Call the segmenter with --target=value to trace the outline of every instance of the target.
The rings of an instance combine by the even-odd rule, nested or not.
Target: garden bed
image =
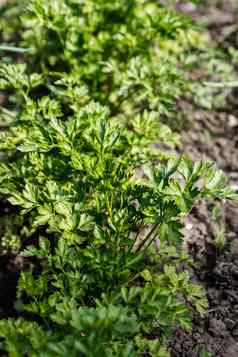
[[[172,344],[173,356],[195,357],[199,355],[199,351],[209,352],[211,356],[228,357],[236,357],[238,353],[238,224],[237,216],[238,212],[237,205],[226,203],[222,208],[216,224],[212,218],[211,213],[205,205],[200,205],[193,210],[187,224],[186,238],[190,243],[189,247],[199,267],[194,270],[194,277],[207,289],[209,301],[209,312],[204,319],[195,318],[193,331],[187,334],[180,329],[175,331],[175,339]],[[203,158],[213,160],[228,176],[231,184],[238,188],[238,117],[237,90],[235,89],[229,97],[227,105],[219,110],[211,109],[205,110],[188,103],[181,103],[187,113],[194,118],[194,122],[188,121],[183,132],[183,149],[195,160]],[[210,1],[197,7],[185,5],[180,8],[199,22],[203,21],[209,24],[209,30],[215,40],[226,49],[232,46],[238,49],[237,24],[238,12],[234,2],[224,1],[223,6],[215,7]],[[217,223],[224,228],[226,240],[225,246],[221,251],[212,244]],[[228,29],[233,29],[230,34],[226,36]]]
[[[220,206],[215,199],[210,205],[203,201],[195,205],[189,216],[185,218],[184,241],[184,246],[193,257],[196,265],[187,269],[191,274],[193,282],[201,284],[207,291],[209,305],[207,314],[203,318],[194,313],[193,329],[189,332],[179,327],[173,328],[173,337],[169,346],[172,357],[229,357],[238,357],[238,222],[237,218],[238,212],[237,204],[224,201]],[[203,159],[214,161],[219,169],[223,170],[228,177],[230,185],[237,191],[238,185],[238,106],[236,101],[237,91],[235,88],[227,98],[224,107],[206,109],[185,98],[176,104],[184,118],[181,145],[175,146],[176,152],[185,152],[191,160],[195,161]],[[212,37],[221,48],[226,50],[231,46],[238,49],[238,44],[236,22],[238,18],[234,2],[228,1],[222,6],[215,5],[212,1],[204,2],[199,6],[184,4],[176,7],[181,11],[186,13],[199,23],[205,23]],[[34,268],[34,258],[24,257],[16,251],[3,250],[0,259],[0,318],[17,318],[21,316],[25,317],[30,321],[34,320],[38,321],[38,317],[26,312],[21,313],[16,305],[16,297],[17,285],[20,273]],[[0,204],[0,219],[4,222],[4,218],[15,214],[17,209],[3,199]],[[29,241],[25,238],[22,244],[23,249],[32,244],[38,247],[38,238],[41,234],[40,227],[35,239],[34,232]],[[159,327],[152,335],[145,335],[150,341],[160,336],[161,331]],[[137,212],[140,208],[139,201],[133,200],[130,206]],[[135,280],[136,286],[143,287],[142,277]],[[94,306],[89,297],[85,304],[91,307]],[[66,115],[71,115],[72,106],[65,111]],[[50,249],[56,249],[54,239]],[[190,75],[196,77],[197,73],[191,71]],[[85,336],[84,332],[80,332],[80,337]],[[120,153],[117,146],[114,151]],[[85,237],[88,232],[82,230]],[[201,79],[204,73],[199,73]],[[99,219],[103,221],[106,215]],[[48,240],[46,232],[42,229]],[[17,304],[22,302],[19,298]],[[60,132],[59,126],[56,131]]]

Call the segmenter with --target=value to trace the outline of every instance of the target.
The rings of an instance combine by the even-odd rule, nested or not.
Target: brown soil
[[[194,316],[194,326],[192,332],[186,332],[177,327],[174,332],[174,338],[171,344],[172,357],[201,357],[205,356],[220,357],[238,357],[238,223],[238,206],[227,202],[223,206],[219,219],[215,222],[209,209],[206,205],[200,205],[193,210],[186,225],[185,240],[198,265],[194,272],[194,278],[207,289],[209,304],[209,310],[204,319]],[[190,112],[190,119],[183,133],[183,150],[194,160],[208,159],[216,162],[217,166],[227,174],[231,185],[238,189],[238,106],[236,100],[237,93],[235,89],[228,101],[227,108],[217,111],[210,111],[195,107],[189,103],[180,103],[185,113]],[[238,48],[238,30],[233,27],[238,17],[238,10],[235,11],[235,1],[228,0],[220,7],[209,6],[205,1],[198,7],[191,5],[184,5],[179,7],[198,21],[206,19],[213,37],[226,48],[231,45]],[[217,226],[224,226],[227,243],[223,250],[219,251],[214,243],[214,236]],[[227,29],[229,28],[233,30],[229,33]],[[191,122],[191,113],[194,119]]]
[[[229,357],[238,357],[238,242],[237,237],[238,231],[237,208],[231,204],[226,204],[223,211],[223,215],[224,225],[226,230],[227,246],[223,251],[219,251],[212,242],[213,228],[211,222],[211,214],[206,206],[201,205],[193,210],[189,221],[190,229],[187,233],[187,238],[190,243],[190,249],[194,256],[196,262],[199,263],[198,268],[194,270],[194,278],[206,288],[209,302],[209,310],[206,316],[202,319],[196,315],[194,318],[194,326],[192,332],[185,332],[178,328],[174,332],[174,339],[171,345],[172,356],[195,357],[202,356],[201,351],[203,350],[209,352],[210,356]]]

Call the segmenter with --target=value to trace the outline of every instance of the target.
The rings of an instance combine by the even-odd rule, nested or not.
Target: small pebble
[[[229,115],[228,118],[228,126],[232,128],[237,126],[238,124],[238,119],[233,115]]]
[[[185,226],[187,230],[192,230],[193,226],[191,223],[187,223],[186,226]]]

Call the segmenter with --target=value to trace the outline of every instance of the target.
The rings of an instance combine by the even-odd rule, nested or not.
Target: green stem
[[[141,250],[151,237],[151,236],[156,230],[160,225],[160,223],[156,223],[146,237],[141,243],[136,250],[136,252],[141,251]]]

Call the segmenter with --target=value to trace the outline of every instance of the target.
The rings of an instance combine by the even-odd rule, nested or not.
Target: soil
[[[185,226],[185,244],[193,255],[198,267],[194,270],[194,279],[206,288],[209,302],[209,310],[204,319],[194,315],[193,331],[186,332],[177,327],[174,331],[174,336],[171,346],[171,353],[173,357],[201,357],[205,356],[220,357],[238,357],[238,351],[238,210],[238,206],[224,201],[219,218],[214,222],[211,211],[204,203],[194,208]],[[190,103],[180,103],[185,112],[193,113],[193,121],[189,120],[183,133],[183,145],[181,149],[185,152],[194,160],[208,159],[213,161],[227,174],[230,183],[238,190],[238,106],[236,102],[237,91],[235,89],[228,101],[227,107],[219,110],[205,110],[196,107]],[[206,21],[214,39],[222,45],[224,49],[230,46],[238,47],[238,31],[233,25],[237,23],[238,13],[237,1],[227,0],[219,7],[210,6],[205,1],[199,6],[189,4],[180,6],[180,10],[190,14],[196,21]],[[224,227],[226,240],[226,245],[224,249],[219,250],[214,243],[214,235],[218,227]]]
[[[13,252],[2,251],[0,255],[0,308],[0,318],[17,316],[17,312],[14,308],[14,302],[16,299],[16,287],[18,279],[20,272],[23,268],[23,258]],[[6,201],[2,200],[0,203],[0,218],[11,214],[15,212],[15,208]]]
[[[203,319],[197,316],[194,317],[193,331],[186,332],[177,327],[174,332],[174,339],[171,344],[171,348],[172,356],[195,357],[202,356],[201,351],[210,352],[209,356],[230,357],[238,357],[238,242],[237,237],[238,231],[237,208],[231,204],[226,204],[223,210],[221,220],[225,227],[226,233],[227,244],[224,250],[220,251],[217,249],[212,240],[214,229],[211,223],[211,213],[205,205],[200,205],[193,210],[188,224],[189,228],[186,235],[191,253],[193,254],[198,266],[194,271],[194,278],[206,288],[209,302],[209,311]]]

